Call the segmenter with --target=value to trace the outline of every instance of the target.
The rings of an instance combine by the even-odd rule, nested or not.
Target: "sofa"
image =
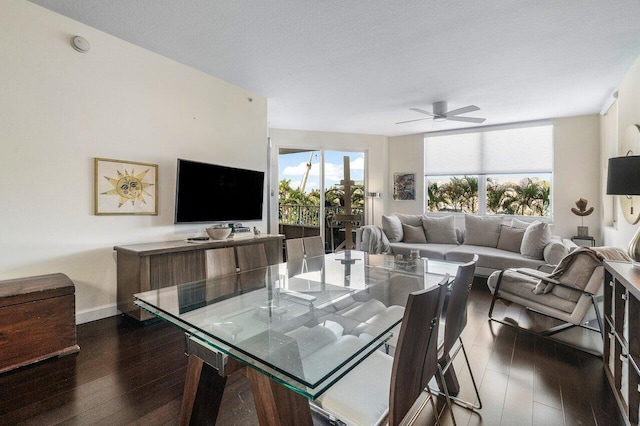
[[[460,215],[431,216],[421,215],[395,214],[382,217],[382,226],[370,225],[360,227],[356,233],[356,249],[376,253],[384,252],[409,256],[412,250],[419,250],[421,257],[461,262],[468,262],[477,254],[476,276],[487,277],[495,271],[510,268],[523,267],[536,269],[545,265],[556,265],[576,246],[571,240],[552,235],[550,224],[537,220],[529,222],[516,218],[496,216]]]

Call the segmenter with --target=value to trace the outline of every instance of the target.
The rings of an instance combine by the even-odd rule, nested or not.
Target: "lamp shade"
[[[610,158],[608,162],[607,194],[612,195],[640,195],[640,156],[625,156]]]

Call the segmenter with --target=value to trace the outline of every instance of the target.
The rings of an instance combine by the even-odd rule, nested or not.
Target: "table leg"
[[[214,425],[218,414],[226,382],[226,377],[220,376],[217,370],[206,363],[195,355],[190,355],[188,359],[187,373],[186,378],[180,417],[180,426],[193,425]]]
[[[251,383],[252,390],[260,426],[307,425],[312,426],[313,424],[308,400],[303,396],[274,381],[263,374],[252,368],[244,368],[244,373]]]

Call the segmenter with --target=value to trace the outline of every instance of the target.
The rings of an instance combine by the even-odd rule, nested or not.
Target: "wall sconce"
[[[633,195],[640,195],[640,156],[628,155],[627,156],[610,158],[608,162],[607,194],[612,195],[620,195],[625,197],[630,200]],[[640,228],[638,228],[628,247],[628,253],[635,263],[640,263]],[[622,208],[631,210],[624,213],[629,222],[634,224],[639,220],[635,217],[640,217],[640,212],[634,210],[633,203],[625,203],[627,206]],[[630,220],[627,218],[635,218]]]

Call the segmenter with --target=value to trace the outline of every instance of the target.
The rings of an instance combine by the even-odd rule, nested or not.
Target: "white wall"
[[[618,133],[618,146],[621,148],[623,141],[620,139],[624,137],[627,127],[633,124],[640,124],[640,58],[638,58],[630,69],[618,88],[617,112],[618,118],[617,135]],[[604,232],[604,241],[606,245],[615,246],[625,249],[640,225],[631,225],[625,221],[624,216],[620,210],[619,204],[616,200],[617,221],[615,226],[606,226]],[[614,196],[602,194],[605,200],[611,200]],[[616,155],[623,155],[626,153],[618,151]]]
[[[116,314],[116,268],[112,246],[149,241],[181,239],[204,230],[205,226],[175,226],[173,222],[176,157],[266,171],[267,165],[266,98],[192,69],[22,0],[0,1],[0,94],[0,136],[2,143],[0,193],[2,204],[0,211],[0,279],[59,272],[67,274],[76,284],[76,304],[79,322]],[[93,162],[94,156],[159,164],[159,216],[93,216]],[[69,42],[72,35],[81,35],[91,42],[91,50],[85,54],[74,51]],[[265,222],[259,225],[266,232]]]
[[[574,202],[580,198],[588,199],[588,207],[594,207],[594,211],[591,215],[584,217],[584,226],[588,226],[590,235],[596,237],[597,245],[602,245],[602,213],[600,191],[600,115],[595,115],[582,116],[554,119],[554,156],[553,193],[553,230],[554,234],[566,237],[577,235],[577,226],[582,225],[582,218],[573,214],[571,208],[576,207]]]
[[[271,156],[272,172],[271,181],[271,188],[278,188],[277,162],[278,148],[298,148],[341,151],[364,151],[367,161],[365,179],[365,192],[381,192],[384,196],[379,199],[366,199],[366,208],[370,208],[372,201],[376,218],[376,223],[380,225],[380,218],[384,209],[384,203],[391,194],[385,185],[387,181],[387,137],[378,135],[355,134],[279,129],[269,128],[269,137],[272,145]],[[272,232],[276,233],[278,222],[277,189],[271,196],[271,219]]]
[[[601,231],[599,183],[600,133],[600,119],[598,115],[591,115],[558,119],[553,120],[554,128],[554,175],[553,186],[554,234],[569,237],[576,235],[576,227],[581,224],[580,218],[572,214],[570,210],[579,197],[589,199],[589,206],[594,206],[595,213],[585,218],[584,224],[589,227],[591,235],[600,236]],[[389,172],[391,176],[396,172],[416,172],[416,201],[388,201],[386,211],[387,215],[394,212],[414,214],[422,214],[424,206],[424,134],[403,136],[389,138]],[[390,178],[387,191],[392,188]]]
[[[389,178],[385,184],[385,190],[389,195],[385,210],[385,214],[397,213],[412,214],[422,214],[424,207],[424,134],[415,134],[413,135],[401,136],[389,138]],[[402,201],[393,199],[393,177],[394,173],[416,173],[416,197],[415,201]]]

